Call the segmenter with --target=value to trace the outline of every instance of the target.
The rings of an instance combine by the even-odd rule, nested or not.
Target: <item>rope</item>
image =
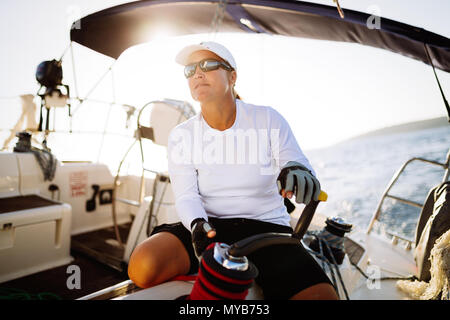
[[[322,262],[323,269],[325,270],[325,265],[327,265],[330,270],[331,275],[333,284],[339,297],[339,294],[337,287],[336,280],[333,272],[331,272],[333,266],[336,271],[338,278],[347,300],[350,300],[348,294],[346,287],[339,270],[339,266],[337,264],[328,242],[325,238],[321,237],[321,232],[318,233],[313,231],[310,231],[306,233],[316,238],[319,242],[320,253],[313,250],[306,246],[305,247],[308,251],[318,257]],[[418,279],[413,275],[406,277],[382,277],[378,279],[372,279],[362,270],[354,263],[349,259],[350,263],[360,272],[363,277],[373,282],[376,280],[384,281],[387,280],[413,280]],[[322,244],[325,246],[330,256],[332,261],[328,261],[330,260],[323,254],[323,248]]]
[[[416,276],[412,275],[411,276],[405,277],[382,277],[377,280],[416,280],[417,278]],[[350,260],[350,263],[360,272],[363,277],[369,280],[375,281],[377,279],[372,279],[364,273],[364,271],[360,269],[357,265]]]
[[[56,170],[57,160],[46,146],[46,143],[43,143],[45,149],[39,149],[31,146],[31,135],[29,135],[29,138],[23,138],[19,136],[19,140],[14,148],[14,152],[29,152],[33,153],[43,173],[44,177],[44,181],[48,180],[51,181],[53,180]]]
[[[115,86],[114,77],[114,73],[112,69],[111,71],[111,80],[112,88],[113,102],[110,104],[107,116],[105,123],[103,134],[101,140],[99,151],[97,158],[97,162],[99,161],[104,142],[108,124],[112,108],[114,104],[116,104]]]
[[[434,65],[431,58],[426,44],[424,42],[424,46],[427,57],[430,64],[434,73],[435,78],[437,82],[440,92],[446,108],[448,115],[448,119],[450,122],[450,107],[443,91],[439,80],[436,73]]]
[[[344,13],[341,7],[340,6],[339,2],[338,0],[334,0],[332,1],[336,4],[338,12],[341,18],[344,19]]]
[[[67,46],[63,52],[63,53],[58,61],[62,61],[63,58],[66,54],[69,48],[71,48],[71,41],[68,46]]]
[[[339,266],[337,264],[333,254],[327,242],[327,241],[322,238],[319,238],[319,241],[323,241],[328,252],[332,259],[332,264],[334,267],[338,275],[339,280],[343,289],[345,296],[347,300],[350,300],[348,293],[346,288],[339,270]]]
[[[63,299],[59,296],[53,293],[49,292],[33,293],[29,293],[21,289],[11,288],[0,288],[0,300],[59,300]]]
[[[331,233],[325,229],[323,229],[317,236],[322,239],[326,241],[330,246],[335,248],[338,249],[344,249],[344,238],[339,236],[337,236]]]
[[[72,42],[70,42],[71,57],[72,63],[73,77],[75,92],[76,96],[78,97],[79,95],[77,81],[75,65],[74,54],[73,49]]]
[[[102,152],[103,147],[108,124],[112,109],[112,103],[109,107],[105,123],[104,128],[101,139],[99,150],[97,157],[97,161],[98,163]]]
[[[325,265],[327,266],[330,271],[332,283],[335,290],[337,294],[339,299],[340,299],[340,296],[338,288],[337,283],[333,269],[330,263],[323,253],[323,247],[322,242],[318,235],[314,234],[313,235],[318,241],[319,242],[320,256],[318,256],[322,261],[322,267],[325,272]]]
[[[211,32],[213,36],[213,41],[222,23],[224,16],[225,9],[227,4],[227,0],[219,0],[215,12],[215,14],[211,22]]]
[[[57,162],[56,157],[55,157],[48,151],[35,148],[31,148],[33,149],[29,150],[33,153],[35,157],[38,162],[41,169],[44,175],[44,181],[48,180],[51,181],[55,178],[54,177],[56,170],[56,166]]]
[[[104,74],[101,76],[97,82],[86,95],[85,98],[81,99],[78,100],[82,101],[80,103],[74,111],[73,110],[72,116],[76,115],[75,114],[80,108],[87,99],[98,86],[102,81],[107,74],[112,70],[112,68],[117,60],[114,60],[114,61]]]

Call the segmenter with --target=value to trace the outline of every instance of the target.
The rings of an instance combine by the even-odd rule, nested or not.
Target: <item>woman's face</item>
[[[197,67],[194,75],[188,79],[189,86],[193,99],[202,103],[213,101],[219,101],[229,95],[233,95],[232,91],[236,78],[236,71],[228,71],[222,68],[204,73],[199,67]],[[191,54],[188,60],[188,64],[195,63],[205,59],[212,59],[220,61],[224,61],[215,54],[206,50],[200,50],[202,51],[197,51]]]

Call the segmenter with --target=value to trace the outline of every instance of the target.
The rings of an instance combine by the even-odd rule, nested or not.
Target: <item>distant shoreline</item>
[[[340,142],[338,144],[359,139],[363,138],[379,136],[391,134],[402,133],[440,127],[446,126],[450,126],[450,124],[447,119],[447,117],[440,117],[418,121],[401,124],[383,128],[355,136]]]

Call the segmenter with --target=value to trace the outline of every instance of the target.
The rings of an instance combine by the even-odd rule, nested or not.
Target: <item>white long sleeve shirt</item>
[[[296,140],[287,121],[272,107],[251,105],[236,99],[236,116],[234,124],[228,129],[221,131],[210,127],[200,113],[177,126],[170,132],[168,146],[168,168],[175,199],[176,210],[183,225],[189,230],[191,222],[198,217],[208,220],[208,216],[222,218],[249,218],[289,226],[290,217],[275,183],[281,168],[289,161],[299,162],[315,173]]]

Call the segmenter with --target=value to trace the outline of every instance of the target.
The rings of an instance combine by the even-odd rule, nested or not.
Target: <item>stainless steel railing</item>
[[[414,207],[423,208],[423,204],[410,200],[389,194],[389,193],[393,186],[397,181],[400,175],[411,162],[415,161],[419,161],[442,167],[445,170],[442,182],[448,181],[449,175],[450,149],[449,150],[446,156],[446,162],[442,163],[435,161],[429,160],[424,158],[416,157],[412,158],[405,162],[399,170],[395,173],[384,192],[378,205],[372,217],[367,230],[366,233],[369,234],[373,228],[375,221],[377,221],[380,215],[382,206],[386,198],[390,198]]]

